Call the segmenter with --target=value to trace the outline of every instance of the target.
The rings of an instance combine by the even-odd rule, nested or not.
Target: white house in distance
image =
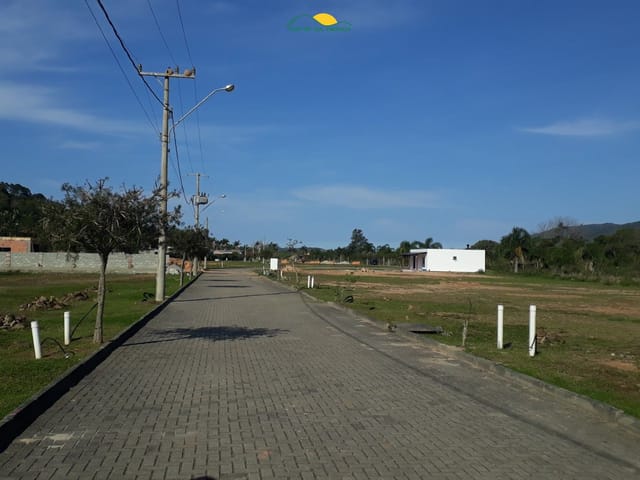
[[[468,273],[485,272],[485,250],[459,249],[411,249],[407,256],[409,261],[408,270],[415,271],[452,272]]]

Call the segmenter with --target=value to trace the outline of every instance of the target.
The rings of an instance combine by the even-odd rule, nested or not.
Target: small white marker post
[[[308,289],[311,288],[311,277],[309,274],[307,277],[307,287]]]
[[[529,356],[534,357],[536,353],[536,346],[537,348],[536,341],[536,305],[530,305],[529,312]]]
[[[71,334],[70,323],[71,325],[70,316],[70,312],[65,310],[64,315],[64,345],[70,345],[71,339]]]
[[[498,305],[497,310],[497,349],[503,349],[503,315],[504,309],[503,305]]]
[[[35,355],[35,359],[41,359],[42,357],[41,351],[41,347],[39,335],[39,329],[37,321],[31,321],[31,325],[33,342]]]
[[[314,287],[315,276],[314,278],[314,276],[311,276],[311,289],[315,288]]]

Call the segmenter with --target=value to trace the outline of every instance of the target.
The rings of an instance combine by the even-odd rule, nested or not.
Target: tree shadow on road
[[[137,342],[129,342],[122,346],[128,346],[141,345],[191,339],[206,339],[212,341],[243,340],[261,337],[274,337],[281,334],[287,334],[289,330],[280,329],[258,328],[253,328],[238,326],[217,326],[213,327],[207,326],[208,327],[184,328],[179,328],[163,330],[157,330],[149,333],[154,337],[148,340],[144,340]]]

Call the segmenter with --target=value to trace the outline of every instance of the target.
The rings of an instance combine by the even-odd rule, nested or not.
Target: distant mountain
[[[567,238],[581,238],[586,241],[590,241],[602,235],[607,236],[613,235],[617,231],[621,229],[636,229],[640,230],[640,221],[623,224],[606,223],[600,224],[593,224],[574,226],[557,227],[534,235],[534,236],[542,238],[569,237]]]

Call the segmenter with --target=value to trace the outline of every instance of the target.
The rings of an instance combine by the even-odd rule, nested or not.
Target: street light
[[[224,87],[218,88],[213,90],[186,113],[176,121],[172,124],[172,131],[174,131],[178,124],[179,124],[212,96],[217,93],[222,91],[231,92],[235,89],[235,84],[230,84]]]
[[[198,186],[198,192],[195,198],[194,206],[195,210],[195,225],[197,230],[199,227],[199,223],[200,213],[205,210],[217,200],[226,198],[226,194],[222,194],[210,201],[206,195],[200,195]],[[200,205],[205,205],[201,210]]]
[[[225,194],[221,194],[223,195],[220,195],[211,201],[207,203],[207,204],[201,211],[201,212],[205,210],[217,200],[220,199],[224,199],[228,196]]]
[[[170,131],[175,131],[176,126],[179,124],[212,96],[221,91],[232,92],[235,88],[234,84],[230,84],[222,88],[218,88],[213,90],[172,125],[171,129],[169,129],[168,120],[170,112],[169,101],[169,77],[188,78],[194,78],[193,72],[186,72],[182,75],[169,68],[165,73],[158,74],[154,73],[147,73],[140,71],[140,75],[160,76],[164,77],[163,125],[163,129],[161,139],[162,148],[161,157],[161,176],[160,180],[161,198],[161,210],[162,218],[158,246],[158,267],[156,275],[156,284],[155,299],[158,303],[164,301],[165,289],[166,251],[167,251],[166,238],[166,227],[165,223],[166,219],[168,203],[168,153],[169,137]]]

